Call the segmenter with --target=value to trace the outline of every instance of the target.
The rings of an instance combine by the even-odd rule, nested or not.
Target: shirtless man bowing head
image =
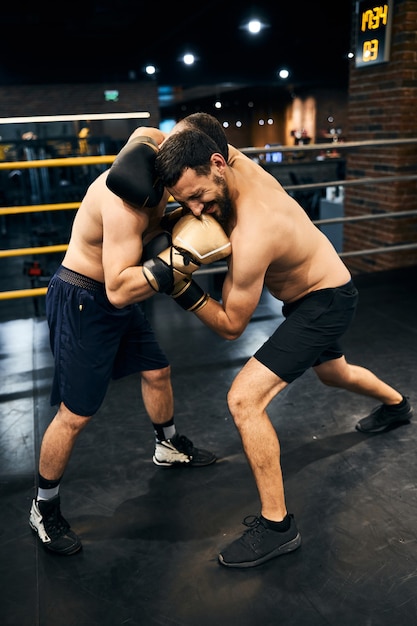
[[[223,286],[221,303],[207,296],[202,307],[195,309],[191,300],[187,308],[216,333],[229,340],[237,339],[246,328],[259,302],[264,286],[283,303],[284,321],[239,372],[228,393],[228,406],[242,441],[244,451],[254,476],[260,497],[261,511],[242,536],[223,550],[219,556],[220,563],[229,567],[252,567],[297,548],[302,543],[293,515],[287,513],[280,462],[280,448],[277,435],[267,413],[269,402],[288,385],[311,367],[323,383],[370,397],[382,404],[355,426],[363,432],[383,431],[394,423],[408,421],[413,414],[407,398],[366,369],[347,362],[339,342],[353,319],[357,303],[357,291],[348,270],[327,238],[311,221],[301,206],[285,192],[279,182],[253,161],[231,146],[227,163],[208,136],[197,130],[185,130],[171,136],[163,143],[156,159],[157,174],[177,202],[197,216],[210,213],[220,221],[230,238],[232,253]]]
[[[82,548],[81,540],[61,513],[60,486],[77,438],[101,406],[111,380],[136,373],[140,375],[140,389],[144,406],[153,427],[155,438],[153,461],[159,467],[198,467],[210,465],[217,460],[212,452],[195,447],[187,437],[178,433],[174,419],[174,404],[170,364],[139,304],[156,293],[142,270],[147,258],[160,253],[166,259],[150,265],[158,270],[158,286],[163,284],[167,294],[186,276],[199,266],[189,262],[188,244],[195,253],[203,251],[205,263],[218,255],[229,254],[227,237],[213,218],[198,220],[191,216],[178,220],[171,233],[162,231],[161,222],[169,195],[154,177],[154,163],[156,151],[167,135],[157,129],[145,127],[136,130],[120,152],[110,169],[99,175],[88,188],[75,217],[67,252],[49,283],[46,299],[46,311],[54,360],[54,374],[50,404],[58,406],[56,414],[46,429],[41,443],[37,487],[28,522],[42,544],[49,551],[63,555],[72,555]],[[184,251],[174,253],[174,240],[181,232]],[[208,231],[213,233],[214,256],[207,244],[209,240]],[[199,248],[201,228],[204,232],[203,248]],[[219,240],[224,245],[219,253]]]

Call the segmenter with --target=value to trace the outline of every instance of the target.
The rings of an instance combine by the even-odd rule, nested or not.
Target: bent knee
[[[248,400],[247,395],[241,387],[234,387],[232,386],[227,395],[227,402],[229,410],[235,422],[237,422],[242,416],[247,414],[250,404]]]
[[[92,416],[82,416],[73,412],[62,402],[61,402],[54,420],[71,431],[77,433],[84,429],[89,422],[92,418]]]
[[[166,367],[153,370],[149,370],[141,372],[141,377],[146,383],[150,385],[154,385],[162,383],[165,383],[170,380],[171,376],[171,366]]]
[[[320,381],[327,386],[338,387],[351,379],[354,373],[352,366],[346,362],[345,357],[339,357],[341,358],[329,361],[313,368]]]
[[[338,377],[334,376],[324,375],[320,375],[318,372],[317,375],[319,379],[324,385],[329,386],[335,387],[339,386],[340,379]]]

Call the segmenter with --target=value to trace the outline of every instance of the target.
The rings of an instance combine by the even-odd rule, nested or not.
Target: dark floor
[[[5,626],[415,626],[417,622],[417,432],[414,422],[381,435],[366,436],[354,430],[355,423],[376,404],[371,400],[321,385],[309,371],[272,402],[269,413],[280,437],[288,507],[295,515],[304,542],[299,550],[251,570],[226,569],[216,562],[219,549],[245,528],[240,524],[246,515],[258,513],[258,496],[226,405],[225,395],[234,375],[275,326],[280,315],[280,305],[265,294],[252,322],[240,340],[229,343],[213,334],[192,315],[180,310],[169,298],[156,296],[147,308],[161,342],[172,361],[177,427],[198,445],[215,451],[220,459],[214,466],[196,469],[166,470],[152,465],[153,432],[143,410],[136,380],[131,378],[113,384],[100,411],[78,441],[61,488],[62,510],[84,542],[84,551],[71,557],[57,557],[43,551],[28,526],[29,505],[33,497],[40,437],[54,413],[48,402],[52,368],[45,320],[42,315],[1,322],[0,480],[2,509],[0,548],[0,623]],[[349,360],[368,367],[417,403],[415,380],[417,368],[417,267],[356,278],[361,295],[357,318],[344,343]]]

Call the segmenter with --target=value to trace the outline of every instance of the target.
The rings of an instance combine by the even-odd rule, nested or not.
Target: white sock
[[[49,500],[58,495],[59,491],[59,485],[55,487],[50,489],[46,489],[38,488],[37,499],[36,497],[37,502]]]

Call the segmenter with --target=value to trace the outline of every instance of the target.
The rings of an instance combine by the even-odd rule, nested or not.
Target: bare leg
[[[347,363],[345,356],[338,359],[332,360],[322,364],[314,368],[315,372],[319,378],[324,384],[345,389],[352,392],[373,398],[384,404],[390,405],[399,404],[402,400],[403,396],[396,390],[381,380],[369,370],[365,368]]]
[[[170,467],[181,465],[191,467],[200,467],[210,465],[216,461],[216,456],[211,452],[194,446],[192,442],[184,436],[179,436],[174,425],[174,403],[170,367],[142,372],[142,398],[147,412],[154,427],[156,439],[155,453],[152,460],[157,466]]]
[[[272,399],[287,386],[285,382],[252,357],[235,378],[228,395],[228,406],[240,435],[245,453],[253,473],[260,497],[261,503],[261,512],[264,517],[272,521],[282,521],[287,513],[285,501],[283,481],[280,460],[280,447],[277,434],[266,412],[266,408]]]
[[[41,445],[39,467],[39,473],[46,479],[51,481],[60,479],[64,473],[77,438],[80,433],[90,421],[91,417],[83,417],[72,413],[62,402],[57,413],[45,432]]]
[[[171,373],[170,366],[166,368],[146,371],[141,373],[142,399],[146,410],[153,424],[163,424],[169,421],[173,417],[174,411],[174,403],[172,386],[171,381]]]
[[[57,481],[53,487],[44,485],[38,487],[38,495],[42,496],[33,500],[29,518],[29,525],[37,534],[39,539],[47,550],[64,555],[76,554],[82,547],[80,539],[72,530],[60,511],[60,498],[58,494],[59,481],[63,475],[70,458],[77,437],[89,422],[92,417],[85,417],[72,413],[62,402],[57,413],[46,430],[41,445],[39,467],[41,478],[51,482]]]
[[[62,402],[57,413],[45,432],[41,445],[39,467],[40,474],[47,480],[58,480],[64,473],[77,438],[80,433],[90,421],[91,417],[85,417],[72,413]],[[170,375],[170,367],[142,373],[142,391],[145,408],[150,418],[153,423],[165,423],[173,417],[173,394]]]
[[[48,480],[58,480],[64,473],[77,438],[80,433],[90,421],[91,417],[85,417],[72,413],[62,402],[57,413],[45,432],[42,442],[40,453],[39,471],[42,476]],[[145,408],[150,418],[153,423],[164,423],[172,419],[174,407],[173,394],[170,375],[170,367],[142,373],[142,391]]]

